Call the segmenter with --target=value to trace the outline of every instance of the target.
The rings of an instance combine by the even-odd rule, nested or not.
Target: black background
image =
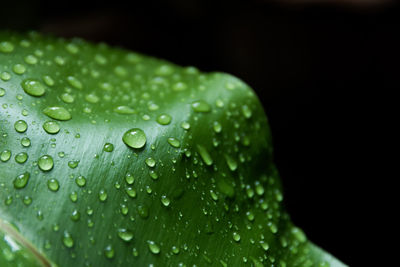
[[[311,3],[297,4],[253,0],[245,1],[147,1],[127,3],[116,1],[84,5],[84,1],[20,1],[3,6],[1,28],[17,30],[33,29],[63,37],[80,37],[96,42],[101,41],[172,61],[181,65],[194,65],[205,71],[223,71],[236,75],[252,86],[260,98],[270,121],[275,145],[275,160],[281,175],[285,192],[285,204],[296,224],[304,229],[310,239],[351,266],[361,266],[367,255],[377,253],[371,246],[371,236],[378,235],[376,228],[371,221],[380,213],[376,198],[380,198],[378,182],[384,180],[385,158],[381,148],[387,146],[386,126],[393,108],[391,92],[399,89],[400,12],[398,6],[392,3],[377,5],[335,4],[333,0],[328,4]]]

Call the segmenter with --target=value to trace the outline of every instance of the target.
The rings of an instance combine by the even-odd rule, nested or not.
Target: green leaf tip
[[[1,248],[11,247],[7,239],[11,228],[4,226],[6,221],[16,226],[19,231],[12,231],[23,249],[30,252],[29,261],[19,266],[46,266],[52,262],[60,266],[318,266],[344,266],[308,241],[304,233],[292,224],[282,205],[283,196],[278,173],[273,163],[271,134],[262,106],[251,88],[239,79],[225,73],[204,73],[193,67],[181,67],[162,60],[102,44],[92,44],[79,39],[68,40],[44,36],[34,32],[23,34],[0,32],[0,190]],[[12,258],[25,257],[8,250],[0,256],[0,263]]]

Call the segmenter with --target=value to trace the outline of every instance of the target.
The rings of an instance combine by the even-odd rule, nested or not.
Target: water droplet
[[[129,197],[134,198],[135,198],[137,194],[136,189],[131,187],[127,187],[125,190],[125,191]]]
[[[27,206],[29,206],[32,202],[32,198],[28,196],[25,196],[23,199],[23,203]]]
[[[111,152],[115,149],[114,148],[113,144],[109,143],[106,143],[103,148],[103,151],[107,152]]]
[[[19,175],[15,178],[13,182],[14,186],[14,188],[19,189],[20,189],[24,188],[27,184],[29,180],[30,176],[30,173],[26,172],[24,173]]]
[[[159,254],[160,252],[160,247],[153,241],[148,240],[147,243],[148,241],[148,246],[151,253],[155,254]]]
[[[172,246],[172,250],[171,248],[172,252],[176,255],[179,254],[180,250],[179,247],[175,246]]]
[[[51,178],[53,179],[48,180],[47,185],[50,190],[54,192],[58,191],[59,189],[59,183],[57,179]]]
[[[196,101],[191,104],[192,108],[195,112],[201,112],[203,113],[212,111],[211,110],[211,108],[209,104],[203,100],[200,100]]]
[[[144,132],[140,129],[138,128],[134,128],[125,132],[122,138],[123,142],[130,147],[138,149],[144,147],[144,146],[146,143],[146,136]]]
[[[149,173],[151,178],[154,180],[157,180],[158,179],[158,175],[157,172],[156,172],[153,170],[152,169]]]
[[[162,125],[166,125],[170,124],[170,123],[172,119],[170,115],[166,114],[162,114],[158,116],[156,121],[160,124]]]
[[[293,227],[291,230],[291,232],[294,236],[296,239],[297,240],[301,243],[303,243],[307,241],[307,238],[303,231],[299,228],[297,227]]]
[[[71,235],[68,231],[65,231],[63,235],[63,239],[62,240],[64,245],[68,248],[72,248],[74,245],[74,241]]]
[[[9,150],[3,150],[0,155],[0,159],[3,163],[4,162],[8,161],[11,157],[11,151]]]
[[[231,171],[235,171],[236,170],[238,166],[236,160],[230,156],[226,154],[225,155],[226,162],[228,166]]]
[[[186,130],[189,130],[190,128],[190,124],[188,122],[184,121],[181,123],[181,127]]]
[[[179,82],[175,83],[172,87],[172,89],[175,91],[182,91],[187,89],[187,85],[185,83],[181,82]]]
[[[4,96],[6,92],[5,89],[0,87],[0,97]]]
[[[26,152],[21,152],[17,154],[16,153],[15,160],[16,162],[21,164],[26,162],[28,158],[28,156]]]
[[[70,120],[72,118],[70,113],[65,108],[56,106],[52,106],[54,107],[48,107],[43,110],[43,113],[49,117],[53,119],[59,120],[62,121]]]
[[[137,207],[137,211],[140,217],[144,219],[148,218],[149,214],[149,211],[147,207],[143,205],[138,205]]]
[[[48,75],[44,75],[46,76],[43,76],[43,81],[44,81],[46,85],[51,86],[53,86],[55,83],[53,79]]]
[[[213,200],[216,201],[218,200],[218,195],[212,190],[210,190],[210,194]]]
[[[4,42],[0,42],[0,52],[6,53],[10,53],[14,51],[14,46],[11,42],[7,41],[2,41]]]
[[[150,157],[145,160],[146,165],[150,167],[154,167],[156,165],[156,161],[152,158]]]
[[[67,93],[63,93],[61,96],[61,100],[66,103],[69,104],[69,103],[73,103],[74,101],[74,96],[70,95],[72,94]]]
[[[163,195],[162,197],[161,195],[161,203],[166,207],[168,207],[170,204],[170,200],[167,196]]]
[[[246,214],[247,218],[249,221],[253,221],[255,217],[253,212],[249,211],[247,211]]]
[[[264,194],[264,188],[260,182],[258,181],[256,181],[255,184],[255,190],[257,194],[261,196],[262,195]]]
[[[83,87],[82,83],[75,77],[73,76],[68,76],[67,79],[68,83],[73,87],[77,89],[82,89]]]
[[[233,236],[232,234],[234,241],[239,242],[241,238],[239,234],[240,233],[234,232],[233,231]]]
[[[80,218],[80,213],[79,211],[75,209],[76,210],[73,210],[71,214],[70,219],[74,221],[78,221]]]
[[[126,183],[130,185],[134,183],[135,180],[133,175],[129,173],[128,172],[125,176],[125,179]]]
[[[136,112],[135,110],[127,106],[119,106],[115,108],[114,107],[114,112],[118,113],[119,114],[129,115],[130,114],[135,114]]]
[[[38,161],[38,165],[41,170],[44,171],[49,171],[53,168],[54,162],[52,157],[48,155],[43,155],[45,156],[40,157]]]
[[[74,168],[78,167],[80,161],[78,160],[73,160],[68,162],[68,166],[72,169],[76,169]]]
[[[179,140],[176,139],[172,137],[171,137],[167,139],[168,143],[173,147],[178,148],[180,147],[180,143]]]
[[[74,192],[71,192],[69,196],[71,201],[74,202],[76,202],[78,197],[78,196],[77,192],[73,191]]]
[[[21,140],[21,145],[24,147],[29,147],[31,144],[31,142],[29,138],[27,137],[23,137]]]
[[[213,128],[216,133],[220,133],[222,131],[222,127],[220,123],[217,121],[216,120],[213,124]]]
[[[124,228],[120,228],[119,230],[118,228],[118,233],[119,239],[120,237],[123,241],[127,242],[130,242],[133,238],[133,232],[129,230]]]
[[[70,43],[65,46],[67,47],[65,47],[68,52],[72,54],[76,54],[80,51],[79,50],[78,46],[72,43]]]
[[[102,188],[99,192],[99,199],[101,202],[105,202],[106,201],[108,196],[105,190],[103,189]]]
[[[32,65],[37,64],[38,60],[34,55],[27,55],[24,59],[24,61],[28,64]]]
[[[19,120],[15,122],[14,127],[17,132],[22,133],[26,131],[28,127],[27,123],[23,120]]]
[[[54,121],[47,121],[42,125],[44,126],[42,126],[45,131],[50,134],[56,134],[60,131],[60,127],[58,123]]]
[[[260,245],[263,250],[266,251],[269,249],[269,245],[265,242],[264,241],[260,241]]]
[[[7,72],[3,72],[0,74],[0,78],[4,81],[7,81],[11,79],[11,75]]]
[[[206,149],[206,148],[201,145],[197,144],[197,149],[204,163],[209,166],[213,164],[213,161],[210,155]]]
[[[21,74],[25,73],[26,69],[26,67],[24,65],[20,64],[15,64],[12,69],[14,73],[21,75]]]
[[[246,105],[243,105],[242,108],[242,112],[245,118],[247,119],[251,118],[252,114],[252,112],[250,108]]]

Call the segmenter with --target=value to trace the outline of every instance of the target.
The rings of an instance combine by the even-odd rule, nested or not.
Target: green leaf
[[[165,61],[101,44],[95,45],[79,39],[67,40],[43,36],[36,33],[18,34],[3,32],[0,36],[0,246],[0,264],[7,266],[149,266],[280,266],[345,266],[309,242],[303,232],[292,224],[282,205],[283,197],[278,173],[273,163],[271,134],[264,111],[254,92],[240,80],[225,73],[202,73],[194,67],[180,67]]]

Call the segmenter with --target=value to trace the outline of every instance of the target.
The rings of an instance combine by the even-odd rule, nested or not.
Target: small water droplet
[[[188,122],[184,121],[181,123],[181,127],[186,130],[189,130],[190,128],[190,124]]]
[[[11,158],[11,154],[12,154],[10,150],[3,150],[0,155],[0,159],[2,162],[6,162],[7,161]]]
[[[225,154],[225,156],[226,162],[228,166],[231,171],[235,171],[236,170],[238,166],[236,160],[227,154]]]
[[[162,125],[166,125],[170,124],[170,123],[172,119],[172,117],[170,115],[166,114],[162,114],[158,116],[156,121],[160,124]]]
[[[69,103],[73,103],[75,98],[74,97],[74,96],[68,93],[63,93],[61,96],[61,100],[66,103],[69,104]]]
[[[19,120],[15,122],[14,127],[17,132],[22,133],[26,131],[28,127],[27,123],[23,120]]]
[[[20,64],[15,64],[12,69],[14,73],[21,75],[21,74],[25,73],[26,69],[26,67],[24,65]]]
[[[172,137],[171,137],[167,139],[168,143],[173,147],[178,148],[180,147],[180,143],[179,140],[176,139]]]
[[[213,124],[213,128],[216,133],[220,133],[222,131],[222,127],[220,123],[217,121],[216,120]]]
[[[241,238],[239,234],[240,233],[235,232],[234,231],[232,235],[235,242],[239,242]]]
[[[83,87],[82,83],[75,77],[73,76],[68,76],[67,79],[68,83],[73,87],[77,89],[82,89]]]
[[[72,221],[78,221],[80,218],[80,213],[79,211],[75,209],[75,210],[72,211],[70,218]]]
[[[144,147],[144,146],[146,143],[146,136],[144,132],[140,129],[138,128],[134,128],[125,132],[122,138],[123,142],[130,147],[138,149]]]
[[[99,192],[99,199],[101,202],[105,202],[106,201],[108,196],[105,190],[103,189],[102,188]]]
[[[57,179],[51,178],[53,179],[48,180],[47,185],[50,190],[54,192],[58,191],[59,189],[59,183]]]
[[[53,168],[54,162],[52,157],[48,155],[43,155],[45,156],[40,157],[38,161],[38,167],[43,171],[49,171]]]
[[[108,152],[112,152],[114,149],[114,145],[110,143],[106,143],[103,148],[103,151]]]
[[[15,178],[13,182],[14,186],[14,188],[19,189],[20,189],[24,188],[27,184],[29,180],[30,176],[30,174],[29,172],[25,172],[25,173],[19,175]]]
[[[20,164],[22,164],[26,162],[28,158],[28,156],[26,152],[21,152],[17,154],[16,153],[15,160],[16,162]]]
[[[130,114],[135,114],[136,112],[135,110],[127,106],[119,106],[115,108],[114,107],[114,112],[118,113],[119,114],[129,115]]]
[[[202,112],[200,113],[210,112],[211,110],[211,108],[209,104],[203,100],[200,100],[196,101],[191,104],[192,108],[195,112]]]
[[[21,140],[21,145],[24,147],[29,147],[31,144],[31,142],[29,138],[27,137],[23,137]]]
[[[57,106],[52,106],[54,107],[48,107],[43,110],[43,113],[49,117],[53,119],[59,120],[62,121],[70,120],[72,117],[68,110],[65,109],[65,108]]]
[[[151,253],[155,254],[159,254],[160,252],[160,247],[153,241],[148,240],[147,243],[148,241],[148,246]]]
[[[250,108],[246,105],[243,105],[242,108],[242,112],[245,118],[247,119],[251,118],[252,114],[252,112]]]
[[[138,205],[137,207],[137,211],[140,217],[144,219],[148,218],[149,214],[149,211],[147,207],[143,205]]]
[[[135,188],[129,187],[128,186],[125,190],[125,191],[129,197],[134,198],[136,198],[137,193]]]
[[[145,161],[146,165],[150,167],[154,167],[156,165],[156,161],[151,157],[147,158]]]
[[[133,175],[129,173],[128,172],[125,176],[125,179],[126,183],[130,185],[134,183],[135,180]]]
[[[78,197],[77,192],[73,191],[74,192],[71,192],[69,196],[71,201],[74,202],[76,202]]]
[[[68,166],[72,169],[74,169],[78,167],[80,161],[78,160],[73,160],[68,162]]]
[[[68,248],[72,248],[74,245],[74,241],[71,235],[68,231],[65,231],[63,235],[63,239],[62,240],[64,245]]]
[[[120,228],[119,230],[118,228],[118,234],[119,238],[126,242],[130,242],[133,238],[133,232],[129,230],[124,228]]]
[[[50,134],[56,134],[60,131],[60,127],[58,123],[54,121],[47,121],[42,125],[44,126],[42,126],[45,131]]]
[[[199,153],[204,163],[209,166],[213,164],[213,161],[210,155],[206,149],[206,148],[201,145],[197,144],[197,146],[196,146]]]
[[[167,196],[163,195],[162,197],[161,195],[161,203],[166,207],[168,207],[170,204],[170,200]]]
[[[32,65],[37,64],[38,60],[34,55],[27,55],[24,59],[24,61],[28,64]]]

